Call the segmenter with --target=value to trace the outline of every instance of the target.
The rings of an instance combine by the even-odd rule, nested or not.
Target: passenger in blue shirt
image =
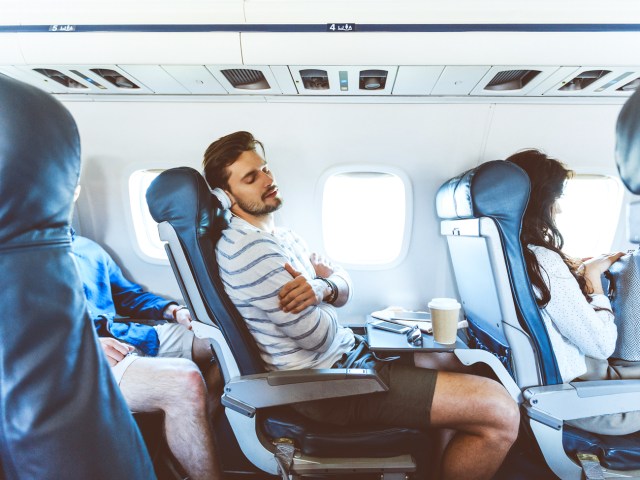
[[[89,313],[94,322],[99,336],[104,337],[112,336],[131,345],[144,355],[153,356],[174,356],[192,359],[191,346],[195,337],[190,330],[191,316],[189,310],[174,302],[145,291],[141,286],[128,280],[123,274],[120,268],[102,247],[90,239],[77,235],[72,230],[73,252],[83,285]],[[176,342],[173,342],[173,350],[168,352],[164,341],[160,350],[159,332],[169,328],[174,334],[185,338],[179,343],[183,348],[176,349]],[[155,327],[130,321],[114,322],[116,315],[133,319],[165,320],[177,322],[177,324],[163,324]],[[211,351],[207,348],[203,352],[207,361],[211,358]]]
[[[216,407],[209,395],[203,376],[194,361],[200,365],[212,390],[219,389],[221,380],[217,366],[211,363],[212,355],[209,340],[196,337],[191,330],[191,316],[187,308],[148,292],[125,277],[117,264],[103,248],[91,240],[77,235],[72,231],[72,249],[87,301],[87,309],[96,326],[99,342],[127,404],[132,412],[164,412],[164,430],[170,450],[192,480],[217,480],[223,478],[215,452],[209,417]],[[134,321],[114,322],[116,315],[142,319],[165,319],[171,322],[156,326],[143,325]],[[78,185],[75,194],[76,200],[81,190]]]

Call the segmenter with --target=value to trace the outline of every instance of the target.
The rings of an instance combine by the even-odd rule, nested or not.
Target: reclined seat
[[[582,479],[582,470],[575,455],[580,452],[596,454],[605,470],[605,478],[640,474],[640,434],[621,436],[598,435],[565,425],[565,421],[591,416],[632,411],[640,409],[640,381],[599,381],[562,383],[555,356],[528,277],[520,240],[522,219],[529,199],[530,183],[527,174],[516,165],[505,161],[490,161],[444,183],[436,195],[437,214],[441,219],[441,234],[446,236],[459,294],[469,323],[470,348],[490,351],[502,364],[496,369],[510,374],[522,392],[520,400],[526,414],[525,420],[529,426],[549,467],[562,479]]]
[[[424,456],[429,449],[427,433],[418,430],[372,426],[365,428],[336,427],[309,420],[287,406],[295,402],[383,391],[387,388],[373,370],[340,369],[267,372],[254,341],[243,319],[226,294],[219,275],[215,252],[216,244],[227,224],[229,212],[221,209],[217,198],[212,195],[202,175],[192,168],[181,167],[165,171],[156,178],[147,191],[147,200],[151,214],[159,226],[160,238],[167,242],[166,251],[185,300],[196,320],[193,325],[196,335],[211,338],[225,383],[222,403],[234,435],[245,457],[261,471],[274,475],[280,473],[285,478],[316,474],[344,476],[353,473],[377,472],[383,479],[405,479],[405,474],[416,469],[415,457]],[[283,438],[278,446],[272,441]],[[423,471],[420,478],[427,477]]]

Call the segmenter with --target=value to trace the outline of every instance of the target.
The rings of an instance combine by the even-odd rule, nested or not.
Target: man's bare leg
[[[207,392],[202,376],[194,363],[188,360],[172,358],[143,358],[132,363],[126,371],[120,384],[121,391],[132,412],[144,412],[165,411],[165,432],[170,449],[192,480],[202,480],[223,479],[214,450],[214,444],[207,416]]]
[[[431,412],[431,423],[434,427],[449,428],[456,430],[443,455],[441,471],[443,479],[452,480],[490,479],[500,466],[517,437],[519,425],[519,410],[517,405],[500,384],[490,379],[473,375],[447,372],[438,372]],[[415,361],[417,366],[421,366],[420,356],[416,355]]]

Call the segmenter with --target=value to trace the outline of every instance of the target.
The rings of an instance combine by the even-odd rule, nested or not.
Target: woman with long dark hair
[[[562,252],[563,238],[555,223],[555,218],[558,211],[558,199],[562,196],[565,184],[572,174],[562,163],[537,150],[527,150],[516,153],[507,159],[521,167],[529,176],[531,183],[530,199],[524,216],[521,237],[528,272],[556,357],[563,381],[568,382],[580,377],[587,378],[589,374],[595,375],[598,367],[615,351],[617,332],[610,303],[602,288],[601,276],[623,253],[603,255],[583,261],[571,258]]]

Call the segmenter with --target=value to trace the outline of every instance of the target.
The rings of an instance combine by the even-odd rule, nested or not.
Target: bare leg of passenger
[[[431,412],[431,423],[434,427],[453,428],[456,432],[446,448],[442,458],[441,478],[448,480],[461,479],[467,480],[478,479],[490,479],[498,469],[517,437],[519,425],[519,413],[518,406],[499,383],[487,378],[471,375],[439,371],[435,389]],[[420,358],[416,355],[416,365],[421,367]]]
[[[432,474],[432,479],[437,479],[441,478],[442,459],[446,450],[456,431],[451,429],[442,428],[440,429],[433,429],[434,435],[433,457],[436,464]]]
[[[120,384],[121,391],[131,410],[135,412],[144,412],[165,411],[165,432],[170,449],[187,473],[191,480],[200,480],[223,479],[215,453],[212,435],[207,416],[207,395],[205,383],[195,364],[185,359],[163,358],[139,358],[127,369]]]

